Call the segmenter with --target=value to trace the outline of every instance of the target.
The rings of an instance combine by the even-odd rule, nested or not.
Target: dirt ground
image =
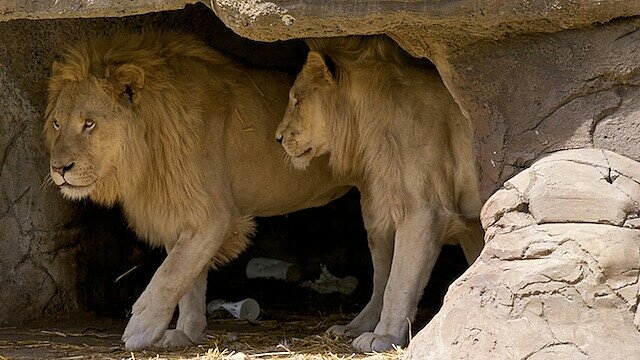
[[[354,314],[309,314],[308,310],[298,311],[292,315],[291,311],[272,310],[263,313],[263,319],[253,322],[242,321],[230,318],[210,318],[205,344],[192,347],[163,350],[152,350],[133,352],[126,351],[120,341],[120,337],[126,323],[124,319],[113,319],[97,318],[81,314],[71,315],[67,317],[47,319],[25,328],[8,327],[0,328],[0,359],[174,359],[240,360],[245,359],[294,359],[298,360],[317,359],[373,359],[382,360],[401,359],[402,350],[379,354],[354,354],[348,339],[329,335],[324,332],[330,325],[347,322]],[[432,311],[424,310],[418,315],[422,323],[432,316]]]
[[[248,297],[256,298],[261,308],[260,316],[256,322],[239,321],[225,312],[218,312],[209,317],[205,343],[198,346],[165,350],[150,350],[132,353],[125,350],[120,338],[126,324],[129,307],[117,302],[116,306],[122,310],[96,316],[85,312],[54,316],[38,320],[24,326],[0,328],[0,360],[11,359],[127,359],[172,359],[235,360],[258,359],[332,360],[343,359],[397,360],[402,358],[403,350],[398,350],[380,354],[354,354],[349,339],[326,334],[325,330],[335,324],[347,324],[369,300],[370,290],[365,284],[351,295],[333,294],[319,294],[295,284],[266,279],[247,279],[233,271],[210,272],[218,280],[209,297],[211,299],[224,294],[226,298],[235,301]],[[410,328],[414,336],[436,313],[448,286],[466,267],[460,250],[445,249],[426,289],[416,319]],[[114,301],[106,296],[104,301]]]
[[[101,285],[108,282],[109,277],[92,279],[87,291],[93,287],[103,289],[91,298],[100,305],[89,311],[43,318],[22,326],[0,328],[0,359],[127,359],[172,359],[236,360],[257,359],[334,360],[343,359],[397,360],[402,358],[403,350],[398,350],[380,354],[354,354],[350,339],[325,334],[326,329],[335,324],[346,324],[365,306],[371,294],[371,273],[359,276],[360,284],[354,293],[347,295],[337,293],[321,294],[294,283],[270,279],[247,279],[244,273],[246,261],[242,258],[222,269],[209,273],[208,300],[220,298],[236,301],[249,297],[254,298],[260,304],[261,312],[257,322],[239,321],[226,312],[217,312],[209,317],[205,344],[185,348],[148,350],[133,353],[125,350],[120,338],[126,324],[127,316],[137,295],[128,288],[119,289],[111,283],[111,288]],[[413,336],[437,313],[448,285],[465,270],[466,264],[461,250],[456,247],[445,247],[425,291],[416,320],[410,325]],[[141,275],[140,279],[128,278],[138,284],[146,284],[149,280]],[[128,293],[129,304],[122,300],[120,293]],[[153,266],[149,266],[147,277],[152,275]],[[317,274],[309,274],[308,279],[316,278]],[[249,252],[246,257],[257,256]]]

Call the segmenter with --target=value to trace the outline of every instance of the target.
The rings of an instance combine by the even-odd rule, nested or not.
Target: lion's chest
[[[151,202],[146,205],[144,204],[123,204],[124,213],[129,225],[139,238],[153,246],[165,246],[170,245],[176,242],[180,231],[180,227],[177,214],[173,213],[156,206]]]

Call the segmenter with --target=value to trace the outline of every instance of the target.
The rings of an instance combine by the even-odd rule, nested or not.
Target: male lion
[[[404,346],[407,342],[408,329],[417,312],[417,306],[443,243],[449,240],[461,242],[468,260],[473,261],[483,245],[482,232],[478,221],[481,204],[478,190],[470,124],[448,92],[435,70],[403,52],[397,44],[385,37],[362,38],[351,37],[341,39],[309,40],[310,53],[289,94],[289,103],[276,135],[297,168],[308,168],[312,158],[328,153],[330,166],[338,177],[357,186],[362,196],[362,209],[374,266],[374,288],[372,298],[361,313],[347,325],[330,327],[329,332],[357,336],[352,345],[360,351],[385,351],[395,345]]]
[[[119,203],[132,229],[151,244],[165,247],[168,255],[134,305],[131,318],[122,337],[128,350],[157,346],[184,345],[201,341],[206,327],[205,306],[206,277],[210,264],[228,262],[242,251],[253,228],[252,216],[270,216],[321,205],[342,195],[349,188],[334,180],[322,159],[311,164],[309,173],[298,172],[288,164],[283,150],[272,138],[285,108],[291,79],[284,74],[244,67],[189,36],[172,33],[148,33],[113,37],[78,46],[67,53],[63,62],[53,64],[44,129],[50,152],[50,176],[65,196],[71,199],[88,198],[107,207]],[[166,330],[177,303],[179,317],[176,330]]]

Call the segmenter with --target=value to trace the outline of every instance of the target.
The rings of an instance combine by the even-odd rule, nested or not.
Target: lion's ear
[[[315,78],[319,78],[325,80],[328,84],[333,85],[337,84],[336,68],[335,63],[329,58],[324,56],[319,53],[314,51],[310,51],[308,55],[307,59],[302,71],[308,76]]]
[[[110,77],[110,80],[118,93],[118,95],[127,101],[132,104],[138,104],[141,98],[141,94],[144,86],[145,78],[145,74],[143,69],[133,64],[123,64],[114,70]]]

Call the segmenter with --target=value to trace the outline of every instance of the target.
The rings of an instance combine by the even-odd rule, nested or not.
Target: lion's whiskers
[[[290,157],[286,151],[285,151],[281,153],[282,159],[283,163],[284,161],[284,167],[285,165],[288,169],[292,169],[297,170],[290,159]]]
[[[54,184],[54,182],[52,178],[51,177],[50,173],[47,173],[40,186],[38,187],[38,191],[42,191],[45,187]]]

